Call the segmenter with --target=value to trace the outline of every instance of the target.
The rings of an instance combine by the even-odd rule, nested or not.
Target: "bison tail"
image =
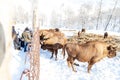
[[[63,59],[65,59],[65,51],[66,45],[67,44],[63,45],[62,52],[63,56]]]

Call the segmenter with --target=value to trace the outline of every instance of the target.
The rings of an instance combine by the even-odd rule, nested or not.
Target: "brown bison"
[[[108,37],[108,33],[106,31],[104,34],[104,39]]]
[[[63,37],[65,35],[57,28],[55,29],[48,29],[40,30],[39,32],[40,38],[43,34],[44,36],[44,38],[50,38],[54,36],[58,36]]]
[[[64,47],[64,53],[65,55],[65,50],[66,50],[68,55],[67,62],[69,67],[72,67],[72,70],[76,72],[76,71],[73,66],[74,60],[77,59],[79,61],[84,62],[88,62],[88,73],[89,73],[92,66],[94,64],[99,61],[103,58],[106,57],[111,58],[116,56],[116,51],[115,47],[112,47],[112,46],[100,41],[90,41],[83,44],[71,43],[66,44]]]
[[[40,38],[41,48],[45,50],[46,49],[50,51],[51,53],[52,51],[52,54],[51,59],[53,56],[54,53],[56,57],[55,60],[57,60],[57,57],[58,49],[62,49],[65,44],[66,44],[67,40],[67,39],[62,32],[61,32],[57,29],[54,30],[56,31],[52,31],[51,29],[49,30],[44,30],[42,34],[41,33]],[[44,33],[44,31],[45,31],[45,32]]]
[[[65,37],[59,38],[61,37],[55,37],[57,36],[53,37],[49,39],[49,38],[42,41],[41,43],[41,47],[43,50],[47,50],[46,49],[51,52],[52,52],[52,54],[51,58],[53,58],[53,54],[55,54],[56,58],[54,59],[57,60],[58,49],[63,49],[63,46],[66,44],[67,40]]]
[[[54,44],[50,45],[52,44],[45,44],[41,45],[41,47],[43,50],[47,50],[46,49],[51,52],[52,52],[52,54],[50,58],[50,59],[53,58],[54,53],[55,55],[55,60],[57,60],[58,49],[60,49],[64,46],[58,43]]]

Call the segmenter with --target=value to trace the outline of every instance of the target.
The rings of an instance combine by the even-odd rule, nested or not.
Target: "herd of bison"
[[[86,31],[85,29],[81,29],[79,32],[75,33],[75,35],[70,37],[66,37],[64,33],[57,28],[55,29],[49,29],[39,30],[40,40],[41,49],[50,51],[50,53],[52,53],[50,58],[53,58],[54,54],[55,56],[55,60],[57,60],[57,56],[59,48],[60,49],[62,49],[61,55],[62,53],[64,59],[66,54],[67,56],[67,60],[68,67],[72,68],[73,71],[76,72],[74,65],[78,66],[78,64],[73,62],[76,60],[83,62],[88,62],[88,73],[89,73],[91,68],[95,63],[99,61],[105,57],[111,58],[116,56],[116,52],[119,51],[120,51],[120,40],[119,36],[108,35],[110,34],[106,32],[101,35],[90,33],[86,33]]]
[[[55,55],[55,60],[57,60],[57,57],[58,49],[62,49],[63,58],[65,58],[65,54],[69,55],[68,56],[67,59],[68,67],[71,67],[74,72],[76,72],[75,67],[74,69],[74,65],[79,65],[75,63],[74,62],[75,59],[82,62],[88,62],[88,70],[87,70],[89,74],[91,68],[93,65],[94,64],[99,61],[105,57],[111,58],[116,56],[116,51],[120,50],[119,49],[119,45],[118,45],[120,42],[119,38],[117,36],[113,36],[109,35],[106,31],[104,34],[105,35],[98,35],[90,33],[88,34],[85,29],[83,29],[73,36],[72,36],[68,38],[58,29],[50,29],[48,30],[40,30],[40,41],[41,47],[43,50],[47,50],[46,49],[52,53],[51,57],[49,58],[53,58],[54,53]]]

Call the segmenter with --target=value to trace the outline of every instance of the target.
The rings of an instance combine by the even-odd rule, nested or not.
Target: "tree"
[[[101,0],[100,5],[99,11],[98,14],[97,20],[96,31],[98,29],[98,25],[101,13],[101,12],[102,0]]]
[[[118,0],[116,0],[115,4],[113,8],[110,16],[109,17],[106,25],[104,31],[106,31],[111,19],[113,15],[114,10],[115,11],[117,4]]]
[[[56,27],[60,25],[59,24],[60,16],[59,15],[54,9],[51,14],[51,18],[50,23],[52,27]]]
[[[39,24],[42,26],[47,25],[47,19],[45,14],[39,14]]]
[[[75,15],[74,11],[70,8],[66,8],[64,12],[66,17],[65,20],[65,25],[68,27],[72,27],[75,23]]]
[[[90,4],[86,3],[84,3],[84,5],[83,3],[78,11],[78,17],[77,21],[78,19],[78,24],[82,26],[82,28],[85,28],[86,27],[87,29],[88,25],[86,24],[89,24],[90,16],[90,14],[92,7]]]

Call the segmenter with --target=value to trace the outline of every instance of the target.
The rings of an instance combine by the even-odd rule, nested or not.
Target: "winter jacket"
[[[25,31],[22,33],[22,37],[25,42],[31,42],[31,36],[30,31]]]

